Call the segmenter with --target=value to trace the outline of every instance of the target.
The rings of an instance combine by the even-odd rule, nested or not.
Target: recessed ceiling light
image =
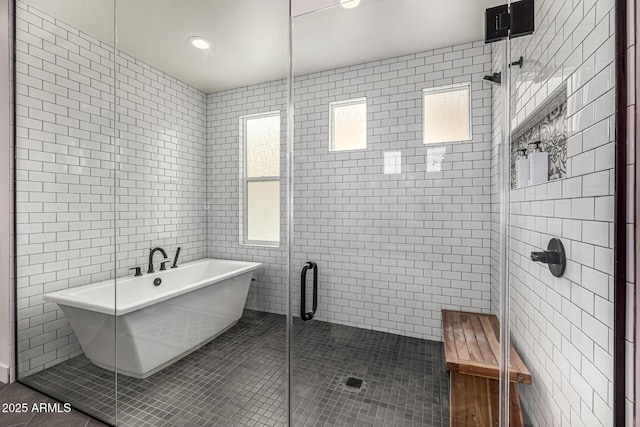
[[[193,36],[188,38],[188,40],[191,44],[193,46],[199,49],[204,50],[209,49],[212,45],[212,43],[206,39],[202,37],[198,36]]]
[[[356,7],[360,4],[360,0],[340,0],[340,5],[344,8],[351,9]]]

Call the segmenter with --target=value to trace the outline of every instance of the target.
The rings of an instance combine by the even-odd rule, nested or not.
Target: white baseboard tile
[[[7,384],[7,383],[11,382],[10,367],[1,363],[0,364],[0,382]]]

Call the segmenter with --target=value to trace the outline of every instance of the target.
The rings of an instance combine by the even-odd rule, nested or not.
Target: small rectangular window
[[[241,117],[242,168],[243,172],[242,192],[243,212],[244,217],[242,234],[244,243],[249,244],[278,246],[280,238],[280,112],[275,112]]]
[[[429,89],[423,89],[423,144],[465,141],[472,139],[471,124],[471,107],[470,84]]]
[[[366,98],[362,98],[345,101],[334,102],[330,103],[330,130],[331,134],[330,151],[340,151],[366,149],[367,137],[367,127]]]

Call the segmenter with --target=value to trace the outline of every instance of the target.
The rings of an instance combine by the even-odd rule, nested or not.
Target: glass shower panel
[[[496,46],[484,43],[484,10],[497,2],[463,0],[438,6],[430,2],[371,0],[336,2],[334,6],[292,17],[293,71],[293,251],[291,255],[292,341],[292,425],[497,425],[500,417],[501,338],[502,314],[503,221],[504,205],[500,183],[503,136],[505,91],[483,77],[508,72]],[[335,129],[346,121],[335,120],[335,106],[359,104],[363,107],[349,111],[347,131]],[[366,123],[365,138],[359,137],[358,123]],[[344,139],[339,145],[332,139],[337,135]]]
[[[17,301],[18,380],[46,394],[109,423],[115,423],[115,351],[114,140],[114,1],[101,2],[16,0],[16,107]]]
[[[522,407],[533,425],[613,425],[613,360],[613,303],[614,299],[613,258],[615,240],[613,236],[615,176],[615,11],[613,2],[600,0],[567,2],[555,0],[547,2],[535,2],[535,31],[533,35],[512,40],[508,62],[512,63],[510,85],[511,180],[510,185],[509,293],[511,340],[531,372],[534,384],[520,387]],[[559,239],[566,253],[566,269],[558,278],[548,264],[531,261],[532,253],[548,250],[551,239]],[[518,182],[518,168],[527,160],[531,182]],[[616,355],[621,364],[623,355]]]
[[[217,1],[158,2],[154,0],[119,0],[117,16],[116,130],[117,140],[117,271],[122,291],[118,295],[118,425],[287,425],[286,366],[286,205],[286,146],[287,2]]]

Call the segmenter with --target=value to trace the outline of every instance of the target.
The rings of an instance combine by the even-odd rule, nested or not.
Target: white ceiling
[[[117,45],[118,49],[174,77],[207,93],[286,77],[288,64],[288,0],[117,0],[117,19],[114,19],[114,0],[21,0],[26,3],[110,45],[114,45],[114,22],[117,22]],[[363,0],[358,7],[349,10],[336,6],[298,16],[293,21],[294,70],[296,75],[483,39],[484,27],[484,9],[503,2],[499,0]],[[195,34],[213,41],[215,47],[207,51],[196,50],[186,40]]]

